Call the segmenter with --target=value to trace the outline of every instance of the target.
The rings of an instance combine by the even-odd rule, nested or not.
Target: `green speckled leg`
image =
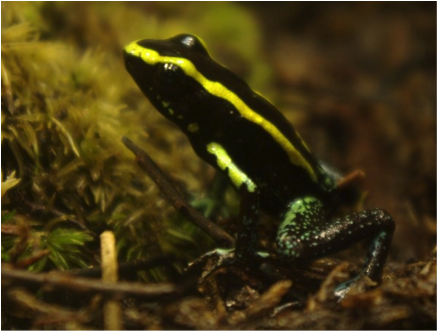
[[[379,209],[372,209],[327,221],[322,203],[313,197],[306,197],[295,200],[290,204],[277,233],[277,244],[279,254],[288,261],[302,260],[316,258],[345,249],[366,238],[373,238],[361,274],[368,276],[373,280],[380,281],[383,267],[387,257],[395,226],[393,219],[386,211]],[[339,286],[337,290],[339,296],[345,295],[354,280]]]

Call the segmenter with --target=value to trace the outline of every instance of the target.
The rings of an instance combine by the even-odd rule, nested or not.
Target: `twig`
[[[82,325],[91,320],[90,314],[86,311],[82,310],[76,311],[72,310],[56,305],[41,301],[35,298],[35,295],[23,289],[15,288],[6,292],[4,300],[8,307],[12,305],[12,310],[17,310],[21,312],[26,312],[34,321],[33,329],[37,326],[43,326],[47,324],[50,326],[56,325],[58,329],[65,329],[65,326],[69,326],[72,329],[89,329],[89,327]]]
[[[127,274],[149,269],[160,266],[170,265],[175,261],[175,257],[172,255],[164,255],[164,254],[140,260],[129,262],[118,262],[118,271],[120,276]],[[93,277],[100,278],[102,274],[102,269],[100,265],[95,267],[72,270],[67,271],[68,274],[73,275],[85,277]]]
[[[12,225],[6,224],[8,225],[1,225],[1,234],[14,235],[19,235],[20,230],[18,225]]]
[[[338,188],[343,188],[354,185],[358,185],[360,183],[364,181],[365,175],[364,171],[360,170],[361,169],[356,169],[340,179],[339,179],[337,184]]]
[[[48,286],[52,288],[58,288],[65,289],[69,291],[85,293],[90,293],[100,292],[104,294],[118,294],[122,296],[130,296],[141,297],[147,300],[160,300],[181,294],[183,290],[174,284],[168,283],[156,283],[148,284],[136,282],[125,282],[111,283],[98,280],[77,277],[73,277],[65,273],[54,272],[46,273],[33,273],[21,270],[17,270],[6,264],[1,264],[2,286],[8,285],[8,282],[20,283],[22,285],[39,285]]]
[[[136,156],[138,165],[146,171],[146,172],[163,193],[168,200],[176,210],[203,230],[215,240],[228,247],[234,246],[234,239],[226,232],[214,223],[205,217],[186,202],[180,193],[176,190],[162,170],[159,168],[146,152],[137,146],[127,138],[123,136],[122,141],[126,147],[132,151]]]

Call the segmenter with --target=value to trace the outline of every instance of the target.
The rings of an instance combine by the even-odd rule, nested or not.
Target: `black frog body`
[[[126,68],[145,95],[160,113],[178,125],[187,136],[199,156],[225,174],[242,196],[241,226],[236,243],[236,256],[244,258],[253,255],[256,249],[258,210],[263,210],[280,220],[277,238],[278,254],[288,261],[313,258],[343,249],[367,237],[373,238],[362,273],[379,281],[388,252],[394,229],[394,222],[386,211],[379,209],[368,210],[333,220],[327,220],[327,214],[337,200],[337,176],[321,165],[286,118],[269,101],[253,90],[243,80],[211,58],[203,42],[193,35],[185,34],[165,40],[139,40],[128,45],[123,49]],[[345,292],[352,282],[340,286],[340,292]]]

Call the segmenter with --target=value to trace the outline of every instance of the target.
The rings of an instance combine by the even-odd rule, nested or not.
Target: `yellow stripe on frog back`
[[[137,44],[137,40],[124,47],[126,52],[140,58],[145,62],[151,65],[159,63],[170,63],[178,66],[184,71],[186,75],[191,77],[199,83],[211,94],[217,97],[222,98],[230,102],[243,117],[252,122],[262,127],[285,151],[288,155],[289,159],[292,163],[305,169],[313,181],[317,182],[317,176],[312,167],[301,154],[293,145],[281,132],[277,127],[254,111],[249,107],[234,93],[219,82],[210,81],[197,70],[195,66],[190,60],[180,57],[162,56],[154,50],[146,48]]]

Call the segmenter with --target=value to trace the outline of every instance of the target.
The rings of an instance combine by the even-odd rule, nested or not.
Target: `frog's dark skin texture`
[[[160,113],[178,125],[187,136],[197,154],[228,177],[241,195],[240,227],[236,242],[235,257],[246,261],[256,254],[258,211],[262,210],[280,220],[276,242],[278,255],[288,262],[312,259],[342,250],[366,238],[372,238],[361,275],[365,275],[376,281],[380,280],[396,224],[389,214],[381,209],[373,209],[330,220],[327,216],[338,203],[338,183],[339,177],[324,167],[310,152],[290,123],[272,104],[255,92],[242,80],[226,68],[212,60],[202,42],[192,35],[180,35],[166,40],[143,40],[131,43],[123,50],[126,68],[145,95]],[[335,292],[342,297],[358,277],[340,285]]]

